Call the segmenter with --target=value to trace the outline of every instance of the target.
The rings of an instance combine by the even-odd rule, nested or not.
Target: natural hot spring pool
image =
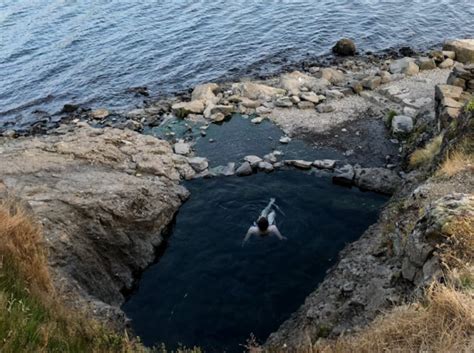
[[[164,342],[168,348],[174,348],[180,343],[186,346],[200,346],[207,352],[239,352],[251,332],[261,342],[300,306],[306,297],[322,279],[344,245],[358,238],[368,226],[376,221],[379,210],[387,198],[379,195],[332,185],[329,178],[295,171],[282,171],[269,174],[259,174],[244,178],[234,177],[195,180],[186,184],[192,196],[180,209],[165,251],[157,263],[145,271],[137,289],[123,308],[132,321],[132,326],[145,344],[150,346]],[[288,241],[281,241],[272,238],[252,239],[242,248],[241,243],[248,228],[271,197],[275,197],[285,215],[277,214],[277,225]]]

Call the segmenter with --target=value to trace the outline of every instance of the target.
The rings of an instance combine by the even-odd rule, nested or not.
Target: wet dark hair
[[[267,218],[263,217],[260,217],[257,221],[257,225],[260,231],[265,231],[267,230],[269,226],[269,222],[268,222]]]

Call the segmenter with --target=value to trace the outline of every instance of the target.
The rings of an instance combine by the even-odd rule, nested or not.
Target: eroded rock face
[[[146,268],[155,259],[155,248],[163,242],[162,234],[181,204],[188,197],[188,191],[177,183],[181,175],[193,173],[184,156],[175,155],[167,142],[133,132],[114,129],[102,129],[82,128],[71,134],[10,141],[0,146],[0,189],[26,202],[43,227],[49,253],[49,259],[57,286],[75,305],[90,305],[99,316],[109,315],[118,326],[123,315],[118,307],[124,300],[122,291],[132,288],[134,274]]]
[[[431,279],[433,275],[440,271],[439,261],[433,254],[438,244],[446,241],[446,236],[443,231],[443,227],[451,220],[460,216],[470,218],[474,217],[474,196],[466,194],[450,194],[434,202],[426,211],[423,217],[419,219],[411,234],[409,236],[404,250],[405,256],[403,261],[402,272],[403,277],[418,286],[422,285],[427,281]]]

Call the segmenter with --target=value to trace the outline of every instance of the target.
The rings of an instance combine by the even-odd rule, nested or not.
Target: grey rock
[[[284,144],[288,144],[291,140],[291,138],[287,136],[284,136],[280,138],[279,141],[280,143]]]
[[[97,109],[92,111],[90,114],[93,119],[101,120],[107,118],[110,114],[110,113],[107,109],[101,108],[102,109]]]
[[[264,106],[258,106],[260,107],[256,108],[256,113],[259,114],[270,114],[272,111],[272,109]]]
[[[419,67],[414,63],[415,59],[411,58],[404,58],[393,61],[390,65],[390,72],[393,74],[398,74],[402,73],[408,75],[414,75],[418,73],[419,71]]]
[[[344,94],[338,90],[334,89],[330,89],[332,90],[326,90],[326,92],[325,93],[328,98],[339,99],[340,99],[344,98]]]
[[[261,171],[268,173],[272,172],[274,169],[273,165],[271,163],[264,161],[262,161],[258,163],[257,168],[260,172]]]
[[[392,127],[392,133],[395,135],[405,135],[410,133],[413,129],[413,118],[408,116],[400,115],[396,115],[392,120],[391,129]]]
[[[381,71],[379,74],[379,75],[381,78],[381,83],[384,84],[392,81],[392,75],[387,71]]]
[[[244,157],[244,161],[248,162],[251,166],[253,168],[257,166],[259,162],[263,161],[261,160],[263,159],[255,155],[249,155]]]
[[[326,159],[322,160],[315,160],[312,165],[319,169],[334,169],[336,164],[336,162],[335,160]]]
[[[434,59],[433,58],[425,57],[419,57],[416,62],[419,67],[419,68],[421,71],[428,70],[432,70],[436,68],[436,63]]]
[[[456,58],[456,53],[453,51],[449,51],[443,50],[442,53],[444,57],[445,58],[449,58],[453,60],[457,59]]]
[[[435,99],[440,101],[444,99],[445,98],[449,98],[458,99],[460,98],[463,91],[464,90],[460,87],[449,85],[436,85],[435,88]]]
[[[85,126],[70,133],[60,135],[38,136],[33,139],[10,140],[3,144],[0,156],[0,175],[3,190],[28,203],[31,216],[41,221],[49,263],[57,290],[67,303],[85,310],[100,319],[108,321],[121,331],[125,329],[125,316],[119,310],[125,299],[120,289],[131,289],[134,282],[134,272],[143,270],[153,262],[156,255],[155,250],[163,241],[163,232],[189,193],[177,183],[182,176],[189,178],[194,174],[185,157],[175,155],[170,144],[149,135],[143,135],[129,130],[109,129],[94,129]]]
[[[284,107],[288,108],[293,106],[293,104],[292,100],[288,97],[280,97],[275,100],[275,106],[280,107]]]
[[[303,110],[308,109],[314,109],[315,106],[314,103],[313,103],[309,101],[302,101],[297,104],[298,108]]]
[[[356,169],[354,184],[360,188],[366,190],[373,191],[389,195],[393,194],[401,185],[401,179],[396,172],[388,169],[382,168],[360,168],[362,169]]]
[[[317,106],[316,109],[319,113],[329,113],[334,111],[335,110],[333,106],[329,104],[321,104]]]
[[[262,123],[265,118],[263,117],[255,117],[257,118],[253,118],[251,119],[251,123],[255,124],[259,124]]]
[[[277,161],[277,157],[274,153],[270,153],[268,154],[263,157],[264,161],[271,163],[276,163]]]
[[[224,176],[231,176],[235,174],[235,168],[236,164],[232,162],[229,162],[223,169],[221,173]]]
[[[453,40],[445,42],[443,46],[443,51],[451,51],[455,52],[456,60],[460,62],[465,64],[474,63],[474,39],[462,39],[458,40]]]
[[[15,138],[17,135],[16,131],[12,129],[10,129],[6,130],[2,135],[5,137],[10,138]]]
[[[202,172],[208,168],[208,161],[206,158],[202,157],[191,157],[193,158],[188,158],[188,162],[193,169],[197,172],[199,173]]]
[[[301,100],[300,97],[299,97],[295,95],[291,96],[290,98],[292,102],[292,103],[296,104],[300,103]]]
[[[444,69],[452,67],[454,65],[454,61],[452,59],[448,58],[443,61],[443,62],[439,64],[439,68]]]
[[[365,78],[365,79],[361,81],[362,86],[367,89],[372,90],[373,90],[380,86],[381,82],[382,82],[382,78],[378,76],[373,76],[371,77]]]
[[[286,159],[285,164],[293,166],[300,169],[304,169],[308,170],[311,169],[313,162],[309,161],[301,160],[287,160]]]
[[[252,168],[249,162],[244,162],[237,168],[236,173],[237,176],[247,176],[252,174],[253,172]]]
[[[312,102],[310,103],[318,104],[320,100],[318,95],[316,93],[312,92],[309,92],[301,94],[301,99],[303,99],[305,101]]]
[[[336,169],[335,173],[337,173],[332,177],[332,181],[337,184],[348,186],[352,186],[355,175],[354,169],[351,165],[347,164],[342,167],[337,169]]]
[[[172,110],[175,115],[180,118],[184,118],[190,114],[201,114],[205,111],[205,107],[204,103],[200,100],[194,100],[196,101],[187,102],[183,102],[177,103],[172,105]]]
[[[177,154],[184,155],[188,155],[191,151],[190,145],[186,143],[183,141],[179,141],[178,143],[174,144],[173,148],[175,153]]]

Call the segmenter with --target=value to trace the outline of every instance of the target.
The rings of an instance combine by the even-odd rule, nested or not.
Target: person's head
[[[267,231],[268,227],[269,227],[269,223],[266,217],[260,217],[257,221],[257,225],[260,231],[264,232]]]

